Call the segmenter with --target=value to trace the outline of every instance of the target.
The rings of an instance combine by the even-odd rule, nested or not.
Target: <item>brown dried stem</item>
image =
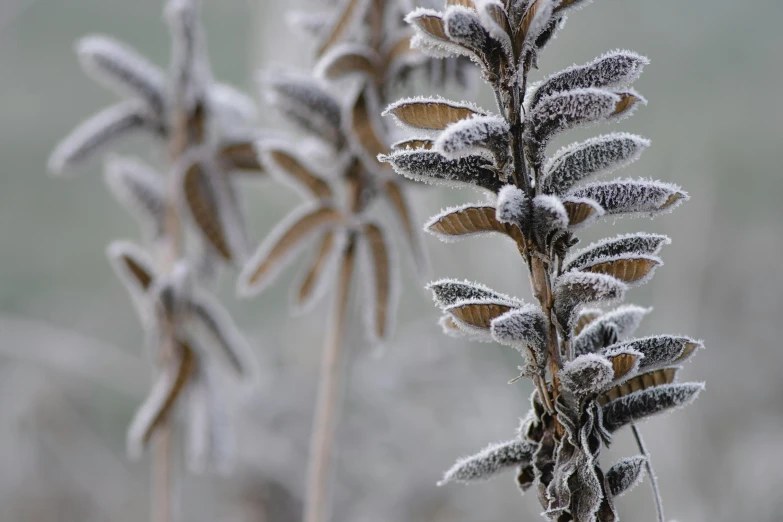
[[[320,372],[316,409],[310,446],[304,519],[305,522],[325,522],[328,518],[331,499],[330,488],[334,443],[341,391],[344,335],[351,280],[354,266],[356,237],[352,234],[341,258],[339,278],[330,327],[324,347]]]

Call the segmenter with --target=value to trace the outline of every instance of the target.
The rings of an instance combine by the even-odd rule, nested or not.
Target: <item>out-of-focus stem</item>
[[[343,362],[342,358],[346,318],[355,254],[355,236],[351,236],[342,257],[339,277],[331,323],[324,348],[321,365],[317,402],[314,418],[310,447],[304,517],[304,522],[327,522],[331,507],[331,492],[330,488],[335,434],[340,402]]]

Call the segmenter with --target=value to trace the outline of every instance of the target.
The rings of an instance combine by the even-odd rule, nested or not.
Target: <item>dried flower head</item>
[[[527,80],[548,42],[563,28],[567,12],[589,2],[577,0],[447,0],[443,11],[418,7],[405,18],[416,32],[413,45],[434,56],[461,55],[474,61],[496,96],[498,114],[470,104],[437,98],[408,98],[393,103],[385,110],[399,125],[417,134],[407,144],[379,157],[401,175],[414,180],[450,186],[469,186],[488,194],[487,201],[448,209],[433,217],[424,228],[446,242],[488,232],[512,239],[529,270],[535,303],[527,303],[474,283],[442,280],[429,285],[444,315],[440,322],[446,334],[494,341],[517,348],[524,358],[521,373],[535,382],[531,409],[514,440],[489,447],[474,456],[462,459],[445,475],[442,483],[482,479],[509,468],[517,468],[517,482],[523,491],[535,486],[546,517],[559,522],[610,522],[618,520],[613,499],[639,482],[641,466],[652,467],[634,423],[652,415],[689,404],[704,387],[699,383],[675,383],[676,371],[702,343],[682,336],[631,337],[649,309],[625,304],[607,312],[601,308],[621,302],[630,289],[649,281],[662,262],[657,253],[670,239],[657,234],[636,233],[603,240],[571,254],[577,231],[607,216],[645,215],[650,217],[673,210],[689,196],[677,186],[666,182],[629,179],[597,182],[595,178],[631,164],[649,144],[646,139],[626,133],[613,133],[570,145],[548,157],[547,146],[554,137],[573,129],[623,119],[647,101],[630,87],[649,60],[631,51],[613,51],[581,66],[574,66],[532,84]],[[614,432],[631,424],[644,455],[625,459],[604,473],[597,461],[601,448],[610,443]]]

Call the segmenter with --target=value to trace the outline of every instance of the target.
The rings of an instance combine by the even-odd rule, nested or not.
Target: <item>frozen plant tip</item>
[[[388,106],[385,113],[417,135],[381,157],[400,175],[418,181],[455,187],[472,187],[488,195],[487,202],[452,207],[432,218],[424,228],[446,242],[491,232],[513,240],[529,272],[535,303],[525,303],[479,284],[444,279],[429,286],[445,315],[439,321],[446,334],[513,346],[523,355],[522,375],[533,380],[532,406],[514,441],[490,446],[474,456],[459,460],[440,483],[480,479],[516,467],[518,486],[524,491],[535,485],[546,518],[558,522],[612,522],[619,520],[614,499],[638,483],[643,465],[651,476],[660,522],[665,522],[649,458],[635,423],[653,415],[687,405],[704,389],[701,383],[676,383],[676,371],[702,344],[696,340],[674,336],[632,337],[650,308],[619,304],[631,289],[649,281],[663,261],[657,256],[669,239],[659,234],[636,233],[605,239],[573,253],[578,231],[608,216],[654,216],[671,211],[688,198],[688,194],[672,183],[639,179],[597,180],[601,176],[632,164],[650,144],[648,140],[628,133],[611,133],[570,145],[552,154],[546,149],[553,139],[574,129],[617,121],[629,116],[647,101],[631,87],[649,60],[631,51],[611,51],[584,65],[574,66],[532,84],[528,80],[549,41],[563,28],[567,13],[590,2],[577,0],[449,0],[442,11],[419,7],[405,18],[416,33],[412,45],[436,57],[460,54],[475,62],[496,98],[497,114],[466,103],[436,97],[403,99]],[[603,446],[611,443],[614,432],[631,424],[643,455],[622,460],[605,472],[597,461]]]

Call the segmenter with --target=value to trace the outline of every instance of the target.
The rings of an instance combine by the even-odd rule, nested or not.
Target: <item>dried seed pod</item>
[[[584,228],[593,224],[606,213],[597,201],[587,198],[572,197],[562,198],[563,205],[568,215],[569,229],[574,230]]]
[[[613,256],[599,258],[579,268],[579,271],[606,274],[616,278],[626,283],[631,287],[639,286],[645,283],[651,279],[656,268],[664,263],[656,256],[633,254],[630,253]]]

